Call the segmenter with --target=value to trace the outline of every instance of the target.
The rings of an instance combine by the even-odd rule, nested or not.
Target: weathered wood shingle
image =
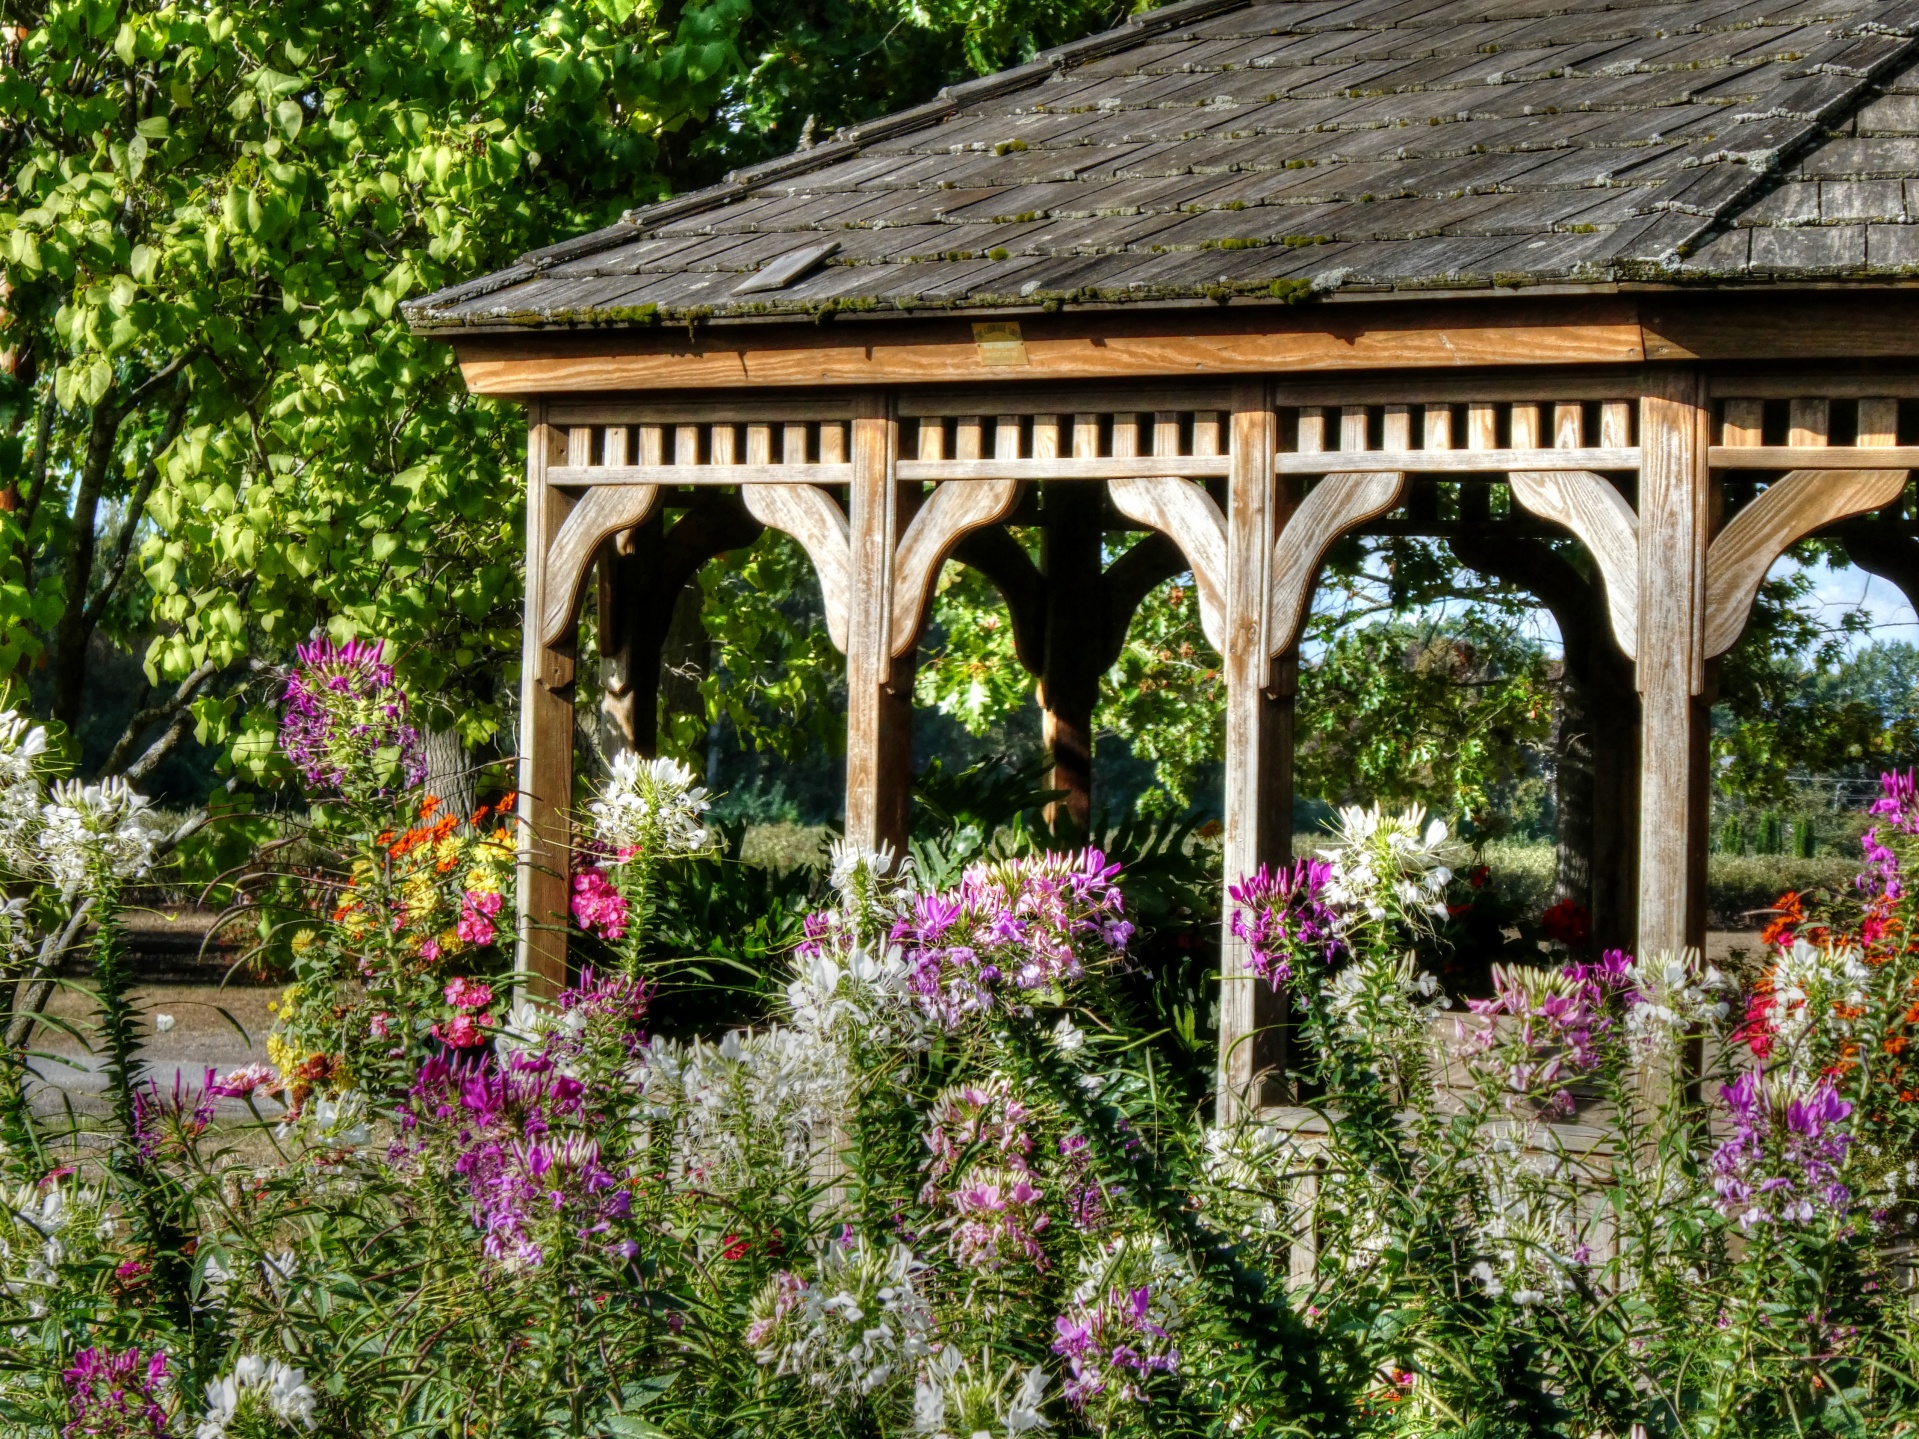
[[[1010,72],[952,88],[926,107],[857,127],[821,146],[735,175],[715,189],[630,213],[611,229],[529,256],[512,270],[414,302],[408,312],[419,329],[612,323],[847,310],[988,310],[1092,301],[1266,299],[1357,288],[1428,292],[1498,285],[1875,278],[1919,267],[1919,0],[1807,0],[1785,5],[1729,0],[1255,0],[1185,0]],[[786,288],[734,293],[758,269],[830,238],[839,249]]]

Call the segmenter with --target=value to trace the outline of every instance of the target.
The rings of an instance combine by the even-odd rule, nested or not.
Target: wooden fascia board
[[[1022,321],[1011,364],[1005,342],[981,346],[969,321],[837,321],[825,326],[619,331],[452,337],[469,389],[477,394],[515,396],[603,391],[648,391],[750,386],[961,383],[1028,385],[1052,381],[1328,372],[1383,369],[1639,363],[1645,351],[1633,299],[1610,297],[1561,301],[1489,301],[1410,306],[1299,306],[1140,315],[1048,316]]]
[[[1221,378],[1246,374],[1308,375],[1406,369],[1439,370],[1635,364],[1646,361],[1755,361],[1919,359],[1919,291],[1889,289],[1868,294],[1714,293],[1493,299],[1397,304],[1224,307],[1214,312],[1067,314],[1024,318],[1017,345],[980,344],[970,320],[839,320],[824,325],[545,332],[451,336],[470,391],[492,396],[727,388],[956,383],[1029,387],[1054,381]]]

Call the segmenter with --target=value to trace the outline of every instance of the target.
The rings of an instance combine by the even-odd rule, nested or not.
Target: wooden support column
[[[909,834],[913,653],[892,658],[892,597],[895,553],[907,520],[897,479],[898,427],[887,392],[867,391],[858,395],[852,428],[849,539],[851,589],[847,627],[848,708],[845,835],[852,843],[876,849],[885,844],[902,854]]]
[[[1642,717],[1638,954],[1645,956],[1704,944],[1709,717],[1705,645],[1707,562],[1714,511],[1708,466],[1709,414],[1702,378],[1695,370],[1673,370],[1661,376],[1640,404],[1642,463],[1639,496],[1639,583],[1636,658]]]
[[[546,484],[547,468],[568,461],[568,434],[547,423],[544,402],[536,401],[528,407],[527,533],[519,778],[519,898],[516,966],[524,986],[538,994],[553,995],[565,986],[570,858],[569,814],[572,784],[575,658],[573,627],[551,643],[542,642],[548,548],[574,505],[570,498]]]
[[[1293,505],[1275,484],[1276,418],[1265,383],[1244,382],[1235,386],[1226,520],[1225,665],[1227,681],[1223,858],[1226,882],[1233,885],[1265,864],[1285,863],[1291,851],[1292,684],[1280,682],[1297,675],[1294,649],[1276,664],[1269,649],[1270,584],[1275,542]],[[1279,1097],[1277,1083],[1255,1089],[1254,1076],[1275,1069],[1283,1080],[1285,999],[1250,971],[1244,944],[1232,936],[1230,903],[1223,919],[1217,1112],[1220,1124],[1229,1123],[1246,1109]]]

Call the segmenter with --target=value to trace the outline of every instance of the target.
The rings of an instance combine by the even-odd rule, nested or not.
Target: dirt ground
[[[146,1077],[155,1081],[163,1093],[171,1093],[175,1083],[200,1088],[210,1068],[221,1074],[251,1063],[267,1063],[266,1040],[272,1021],[266,1005],[280,993],[280,986],[181,984],[156,984],[135,991],[136,1000],[147,1012]],[[52,1025],[41,1026],[32,1045],[39,1053],[31,1063],[39,1082],[30,1086],[36,1110],[51,1114],[70,1102],[79,1114],[99,1113],[105,1081],[99,1066],[80,1039]],[[48,1014],[85,1032],[92,1013],[92,994],[78,984],[59,990],[48,1007]],[[238,1119],[249,1114],[243,1103],[222,1100],[219,1113]],[[162,1016],[171,1016],[172,1024],[163,1030]]]

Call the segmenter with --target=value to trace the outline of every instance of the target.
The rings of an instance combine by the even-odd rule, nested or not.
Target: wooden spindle
[[[1388,451],[1407,451],[1412,449],[1412,410],[1409,404],[1389,404],[1384,407],[1382,429],[1382,447]]]
[[[1554,414],[1554,448],[1575,449],[1583,446],[1583,407],[1576,403],[1555,405]]]
[[[1862,398],[1858,403],[1858,418],[1856,444],[1861,447],[1889,447],[1898,445],[1898,400],[1890,398]]]
[[[602,464],[611,467],[625,467],[629,462],[629,428],[624,426],[609,426],[604,431]]]
[[[701,428],[694,425],[680,425],[675,428],[674,461],[676,465],[693,466],[701,463],[700,446]]]
[[[1017,415],[1000,415],[996,423],[994,459],[1005,461],[1021,458],[1020,452],[1022,435],[1021,417]]]
[[[1060,458],[1061,425],[1058,415],[1042,414],[1033,417],[1031,458],[1049,460]]]
[[[1829,443],[1830,427],[1830,402],[1823,398],[1797,398],[1789,401],[1789,424],[1788,445],[1795,447],[1824,447]]]
[[[664,427],[656,425],[639,426],[636,463],[643,466],[656,466],[664,463]]]
[[[1073,457],[1077,459],[1091,459],[1099,457],[1100,439],[1099,415],[1088,413],[1078,413],[1073,416]]]
[[[567,430],[566,451],[566,464],[570,467],[584,467],[593,464],[593,452],[594,430],[590,427],[573,427]]]
[[[1303,454],[1323,453],[1326,449],[1325,414],[1321,406],[1300,407],[1297,424],[1297,451]]]
[[[1723,443],[1729,446],[1757,447],[1763,444],[1764,401],[1755,399],[1730,399],[1724,402],[1723,415]]]
[[[1157,457],[1174,457],[1179,455],[1181,450],[1181,430],[1180,417],[1177,412],[1155,411],[1153,429],[1153,454]]]
[[[745,462],[750,465],[770,465],[772,461],[772,429],[770,425],[752,424],[746,427]]]
[[[1435,451],[1448,451],[1454,448],[1452,407],[1446,404],[1429,404],[1424,407],[1423,424],[1423,449]]]
[[[717,424],[710,428],[710,451],[709,464],[717,466],[730,466],[738,463],[737,448],[737,426]]]
[[[1480,451],[1498,449],[1498,406],[1491,402],[1470,402],[1467,408],[1466,425],[1466,449]]]
[[[977,460],[983,458],[984,426],[982,416],[965,416],[956,422],[954,458],[960,460]]]
[[[1222,430],[1220,414],[1215,411],[1201,411],[1194,414],[1192,451],[1195,456],[1217,456],[1221,454]]]
[[[847,427],[838,422],[821,423],[819,432],[820,464],[847,464]]]
[[[1601,404],[1599,446],[1606,448],[1626,447],[1631,445],[1633,413],[1634,407],[1631,401],[1609,401]]]
[[[1511,407],[1510,418],[1511,448],[1516,450],[1541,448],[1541,413],[1539,405],[1516,403]]]
[[[809,453],[809,428],[803,423],[789,423],[784,426],[782,444],[781,463],[791,465],[806,464]]]
[[[1139,452],[1139,416],[1135,413],[1126,412],[1114,414],[1112,428],[1112,456],[1122,458],[1138,457]]]

